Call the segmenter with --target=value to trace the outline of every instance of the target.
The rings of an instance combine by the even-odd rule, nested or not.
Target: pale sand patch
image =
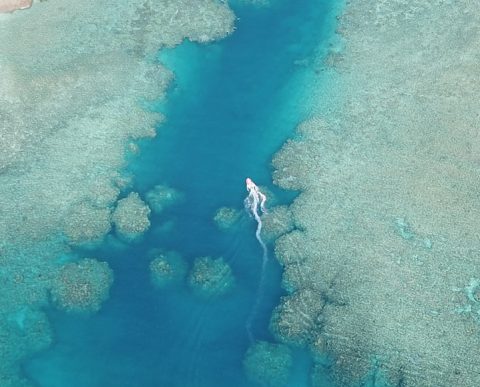
[[[32,0],[0,0],[0,13],[5,13],[12,12],[18,10],[30,8],[32,5]]]

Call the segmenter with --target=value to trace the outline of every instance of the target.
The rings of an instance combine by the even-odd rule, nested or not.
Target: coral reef
[[[240,212],[236,209],[228,207],[220,207],[216,212],[214,217],[214,221],[218,228],[222,230],[227,230],[231,228],[238,221],[240,217]]]
[[[309,269],[312,268],[307,267],[305,262],[309,253],[305,242],[305,234],[299,230],[295,230],[283,235],[275,241],[275,255],[280,264],[283,266],[282,285],[285,290],[292,292],[301,288],[312,280],[311,274],[315,272]]]
[[[155,135],[153,128],[162,118],[160,114],[142,109],[140,102],[163,97],[173,75],[154,59],[159,47],[173,46],[188,37],[191,41],[207,42],[224,36],[232,31],[234,16],[227,6],[214,0],[203,0],[193,3],[187,1],[129,2],[124,4],[108,1],[100,6],[93,0],[80,2],[52,0],[37,4],[29,10],[0,16],[0,50],[3,54],[0,60],[0,103],[0,161],[2,196],[0,207],[4,220],[0,226],[1,240],[30,240],[32,234],[43,238],[62,231],[73,205],[77,203],[91,203],[99,207],[108,207],[116,200],[121,183],[117,173],[125,164],[125,148],[131,140]],[[18,226],[24,231],[19,235],[15,231]],[[16,214],[29,214],[22,218]]]
[[[0,385],[7,387],[23,387],[30,386],[29,382],[22,378],[19,363],[27,356],[33,355],[37,351],[46,349],[52,343],[52,332],[47,317],[45,313],[35,308],[31,308],[26,306],[17,306],[17,309],[13,310],[0,320],[0,334],[2,338],[2,344],[0,352],[2,355],[2,360],[0,363]]]
[[[0,225],[0,283],[2,290],[0,324],[0,337],[9,339],[0,345],[0,385],[20,387],[27,384],[17,373],[20,360],[39,348],[33,337],[13,335],[3,320],[25,307],[33,311],[48,305],[47,291],[57,279],[58,262],[72,258],[68,245],[76,245],[101,239],[110,227],[109,214],[120,192],[128,182],[119,172],[125,167],[127,146],[138,139],[155,135],[154,127],[163,119],[160,114],[142,108],[150,102],[164,97],[173,74],[156,60],[159,48],[172,47],[185,39],[200,42],[208,42],[228,35],[233,29],[234,16],[227,4],[214,0],[187,1],[183,0],[135,1],[121,2],[106,0],[100,6],[97,1],[50,0],[37,2],[29,10],[0,15],[0,147],[0,211],[2,218]],[[147,223],[143,215],[143,222],[137,223],[133,231],[143,229]],[[131,231],[126,219],[119,224],[127,231]],[[91,279],[105,281],[104,277]]]
[[[269,187],[263,185],[259,185],[259,189],[266,197],[267,198],[266,205],[267,210],[272,207],[277,205],[278,204],[278,200],[277,196],[273,193]]]
[[[298,230],[280,237],[276,244],[276,252],[285,268],[284,284],[292,295],[282,299],[290,311],[303,310],[301,298],[293,296],[304,289],[318,288],[317,301],[306,305],[306,312],[325,303],[320,312],[322,324],[313,324],[307,337],[322,337],[323,345],[333,357],[333,376],[338,386],[357,386],[372,371],[371,358],[377,358],[383,374],[391,385],[418,386],[478,386],[480,381],[475,362],[480,344],[479,326],[469,313],[454,313],[455,307],[462,304],[476,310],[476,302],[467,297],[468,290],[451,292],[471,277],[478,278],[480,208],[478,204],[480,137],[477,130],[480,93],[478,86],[478,48],[480,16],[471,2],[463,0],[455,2],[431,0],[413,1],[356,0],[348,3],[337,27],[345,46],[329,71],[336,87],[324,89],[317,107],[322,117],[313,117],[299,126],[297,138],[287,142],[274,159],[274,181],[283,188],[303,191],[295,200],[291,207]],[[302,313],[289,313],[289,326],[301,328]],[[305,334],[287,336],[300,344],[305,342]],[[324,302],[327,294],[342,298],[339,302]]]
[[[208,298],[221,296],[229,292],[233,288],[235,281],[231,268],[224,260],[222,257],[218,258],[206,257],[200,257],[195,259],[193,266],[189,274],[188,281],[189,285],[194,293],[204,298]]]
[[[268,387],[279,387],[286,386],[289,380],[291,370],[293,362],[293,357],[290,349],[284,344],[271,343],[263,341],[258,341],[251,345],[247,351],[243,363],[246,375],[251,381],[261,386]]]
[[[456,292],[455,296],[456,306],[455,311],[460,314],[470,315],[476,322],[480,323],[480,280],[476,278],[471,278],[469,284],[462,288],[458,288],[454,287],[452,291]]]
[[[86,203],[81,203],[73,207],[73,208],[66,219],[64,229],[65,233],[70,240],[72,244],[77,244],[101,240],[111,229],[110,209],[106,208],[99,208]]]
[[[271,319],[270,328],[275,337],[280,341],[288,344],[297,345],[306,345],[314,342],[316,330],[320,330],[322,326],[322,317],[321,313],[325,304],[321,295],[314,290],[305,288],[287,296],[282,297],[280,305],[275,310]]]
[[[122,237],[128,240],[132,240],[143,234],[150,226],[149,216],[150,214],[150,209],[140,197],[138,193],[132,192],[125,198],[119,200],[115,209],[112,215],[112,219],[117,233]]]
[[[261,217],[263,225],[261,234],[263,239],[267,241],[272,241],[276,239],[282,235],[287,233],[293,230],[295,226],[292,214],[288,206],[277,206],[268,210],[268,212],[263,214]]]
[[[172,251],[165,252],[159,249],[153,249],[148,255],[153,258],[149,265],[152,283],[159,288],[163,288],[181,281],[185,278],[188,268],[187,264],[180,254],[178,252]]]
[[[94,259],[86,258],[77,262],[65,264],[58,272],[52,283],[51,292],[52,301],[58,308],[71,312],[95,312],[99,310],[102,303],[109,297],[109,290],[113,280],[113,273],[106,262],[100,262]]]

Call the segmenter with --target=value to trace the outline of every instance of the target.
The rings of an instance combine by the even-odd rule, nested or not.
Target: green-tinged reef
[[[388,384],[407,386],[479,386],[480,378],[476,361],[480,346],[477,291],[479,274],[480,241],[478,234],[480,214],[480,144],[478,112],[480,108],[479,65],[480,16],[474,3],[467,1],[414,0],[410,1],[354,0],[346,4],[337,29],[344,47],[326,60],[326,70],[334,81],[318,101],[317,114],[299,125],[296,137],[286,143],[274,159],[274,181],[282,188],[302,191],[290,207],[297,229],[280,237],[275,248],[280,263],[284,266],[283,285],[290,294],[283,298],[272,319],[272,331],[283,341],[311,348],[313,343],[332,358],[331,368],[335,385],[343,386]],[[317,363],[311,377],[316,379],[322,366]],[[375,359],[375,372],[372,378],[372,359]]]
[[[207,257],[198,257],[194,262],[188,277],[188,283],[193,292],[199,296],[207,299],[222,296],[231,291],[235,284],[235,279],[230,265],[221,257],[217,258]]]
[[[164,251],[160,249],[155,249],[149,252],[149,256],[153,258],[149,264],[151,280],[154,286],[161,289],[183,281],[188,270],[187,262],[184,259],[177,251]]]
[[[203,44],[224,37],[233,31],[234,16],[227,4],[216,0],[173,0],[116,2],[108,0],[99,5],[96,1],[49,0],[37,2],[28,10],[0,15],[0,188],[2,221],[0,225],[0,276],[2,291],[0,303],[0,337],[5,338],[0,347],[0,386],[5,387],[28,386],[18,373],[21,360],[48,345],[51,335],[46,318],[38,318],[43,329],[35,329],[36,335],[14,333],[20,328],[11,323],[11,316],[18,316],[27,330],[32,316],[45,316],[39,311],[51,302],[65,310],[96,311],[107,296],[112,277],[106,264],[91,260],[72,262],[72,249],[99,242],[113,229],[124,239],[129,240],[145,232],[149,225],[149,209],[135,192],[119,200],[120,192],[130,188],[129,180],[122,174],[132,142],[155,136],[155,126],[163,120],[162,114],[146,108],[150,102],[163,99],[173,76],[157,59],[158,49],[176,46],[185,39]],[[9,7],[30,2],[0,0],[0,13]]]

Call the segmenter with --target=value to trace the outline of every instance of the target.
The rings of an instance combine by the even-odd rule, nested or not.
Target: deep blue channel
[[[128,171],[135,176],[135,189],[142,195],[157,184],[166,184],[183,193],[185,199],[159,215],[152,216],[152,226],[141,243],[118,249],[110,239],[97,251],[85,253],[109,262],[116,276],[111,295],[100,312],[93,316],[76,316],[54,311],[49,312],[56,338],[53,347],[28,362],[25,367],[27,375],[41,387],[130,386],[206,387],[225,386],[250,386],[243,372],[242,360],[249,343],[245,326],[257,296],[262,252],[254,236],[256,224],[246,216],[229,232],[218,231],[213,221],[214,212],[223,205],[242,209],[246,193],[244,181],[247,176],[272,190],[280,202],[291,201],[291,194],[281,192],[271,185],[271,158],[285,140],[294,134],[294,127],[308,115],[309,106],[302,98],[309,86],[305,81],[314,70],[305,65],[317,52],[320,43],[327,40],[333,32],[332,3],[326,0],[275,0],[266,8],[231,4],[238,18],[236,31],[229,37],[217,43],[202,46],[185,41],[180,47],[160,53],[159,60],[175,72],[175,79],[169,91],[167,100],[157,106],[168,118],[160,127],[156,139],[140,142],[140,154],[134,157]],[[220,299],[202,301],[195,297],[185,284],[168,290],[155,290],[149,279],[147,251],[156,247],[177,250],[191,263],[198,256],[223,256],[232,268],[237,282],[233,292]],[[282,294],[280,283],[281,271],[270,250],[270,259],[259,308],[254,320],[253,333],[257,339],[273,340],[268,328],[271,312]],[[296,362],[292,386],[306,385],[308,367],[301,355]]]

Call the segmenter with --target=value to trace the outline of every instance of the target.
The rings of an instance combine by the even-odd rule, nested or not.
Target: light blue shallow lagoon
[[[268,188],[275,196],[278,203],[289,203],[293,198],[292,193],[281,192],[271,185],[271,158],[287,138],[293,135],[295,126],[309,115],[311,107],[301,99],[315,73],[307,61],[318,54],[319,42],[327,42],[334,32],[333,1],[313,0],[302,2],[291,0],[275,0],[268,8],[241,4],[231,4],[238,18],[236,31],[229,37],[215,44],[201,45],[185,42],[175,49],[162,51],[158,59],[175,72],[175,77],[166,99],[154,107],[166,115],[166,121],[160,125],[156,139],[139,142],[139,155],[133,155],[126,174],[134,174],[134,190],[143,196],[156,185],[165,184],[182,193],[183,199],[151,218],[152,226],[139,243],[121,249],[112,237],[89,255],[108,262],[116,276],[109,299],[96,315],[79,316],[53,310],[49,312],[55,334],[55,341],[51,348],[28,361],[23,368],[31,381],[43,387],[127,386],[204,387],[254,385],[244,375],[243,360],[250,343],[246,327],[248,318],[252,318],[252,333],[255,339],[274,341],[269,329],[270,314],[284,292],[280,287],[281,269],[274,257],[271,244],[265,280],[258,291],[261,272],[262,250],[255,237],[255,224],[242,207],[246,195],[245,178],[250,177],[258,184]],[[150,280],[148,252],[155,247],[179,252],[191,267],[195,258],[204,256],[221,257],[231,266],[235,282],[231,291],[219,298],[203,299],[193,294],[186,281],[164,289],[155,288]],[[294,349],[294,364],[289,386],[308,386],[310,361],[307,353]],[[225,206],[238,209],[242,214],[239,221],[228,231],[220,231],[213,219],[217,210]]]

